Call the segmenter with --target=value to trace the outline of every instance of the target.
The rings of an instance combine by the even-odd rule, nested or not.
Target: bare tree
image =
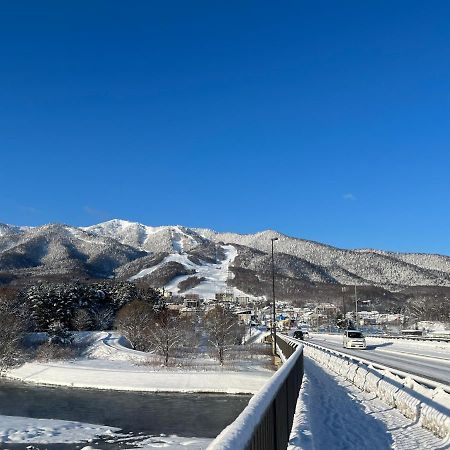
[[[164,358],[164,364],[167,365],[174,351],[191,342],[191,339],[194,334],[193,329],[193,325],[187,317],[183,317],[176,311],[164,309],[159,311],[155,311],[153,317],[154,321],[149,330],[150,343],[154,350]]]
[[[136,300],[130,303],[129,303],[119,310],[115,323],[116,328],[126,337],[134,349],[142,351],[147,351],[151,348],[149,336],[150,331],[153,325],[154,317],[154,311],[152,305],[142,301]]]
[[[116,319],[116,327],[129,341],[134,349],[142,351],[148,351],[153,350],[164,358],[164,364],[167,365],[170,358],[176,350],[193,341],[191,338],[194,334],[194,327],[187,318],[181,316],[178,312],[164,308],[160,310],[154,308],[154,305],[144,301],[136,300],[123,307],[119,312]]]
[[[70,322],[71,328],[76,331],[84,331],[92,329],[93,320],[89,312],[85,309],[81,308],[76,310],[73,315]]]
[[[208,336],[209,341],[215,349],[219,362],[223,367],[225,352],[237,344],[241,342],[243,335],[242,327],[240,325],[237,316],[230,310],[217,304],[214,308],[207,312],[204,318],[204,323]]]
[[[111,329],[114,319],[115,312],[112,306],[107,304],[105,305],[97,305],[91,309],[91,315],[94,327],[94,329],[99,330],[104,330]]]

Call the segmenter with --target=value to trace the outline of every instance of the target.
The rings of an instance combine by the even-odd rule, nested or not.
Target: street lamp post
[[[272,264],[272,304],[273,308],[272,315],[272,353],[274,357],[276,354],[276,316],[275,293],[275,277],[274,254],[274,241],[279,240],[276,236],[275,238],[271,238],[271,254],[272,260],[271,258]]]
[[[346,315],[345,298],[345,293],[347,289],[344,285],[341,289],[342,291],[342,304],[343,318],[345,322],[346,320]]]

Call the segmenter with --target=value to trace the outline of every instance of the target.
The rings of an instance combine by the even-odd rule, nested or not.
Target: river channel
[[[248,403],[250,396],[246,395],[198,394],[172,393],[168,394],[158,393],[146,393],[57,388],[30,385],[2,380],[0,384],[0,415],[18,416],[36,418],[68,420],[120,428],[122,433],[138,436],[147,435],[158,436],[162,434],[189,437],[213,438],[235,419]],[[35,444],[40,449],[57,449],[66,450],[80,448],[80,444]],[[108,442],[99,439],[95,442],[99,447],[110,450],[128,448],[123,444],[113,443],[109,437]],[[0,444],[1,448],[16,449],[25,449],[28,445],[20,444]]]

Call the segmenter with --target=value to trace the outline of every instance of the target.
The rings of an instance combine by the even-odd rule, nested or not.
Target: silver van
[[[345,330],[343,338],[343,348],[345,348],[366,349],[366,343],[364,335],[360,331],[356,330]]]

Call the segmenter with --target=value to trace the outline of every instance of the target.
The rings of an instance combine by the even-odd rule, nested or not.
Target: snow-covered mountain
[[[133,247],[122,244],[115,239],[87,232],[79,228],[56,224],[32,228],[21,228],[4,225],[0,226],[0,272],[10,272],[17,277],[35,275],[68,275],[72,274],[94,277],[109,277],[115,269],[135,259],[145,256],[146,252]]]
[[[122,220],[113,220],[88,227],[77,227],[55,224],[32,228],[0,224],[0,280],[64,275],[66,277],[112,277],[135,280],[144,279],[156,286],[163,286],[174,292],[196,292],[207,296],[234,287],[237,293],[243,292],[263,296],[269,288],[271,264],[270,254],[271,238],[279,237],[275,244],[277,279],[285,295],[292,297],[300,290],[307,290],[312,286],[332,286],[356,284],[362,286],[374,286],[393,291],[398,291],[411,286],[450,286],[450,257],[432,254],[396,253],[370,249],[346,250],[315,242],[291,237],[270,230],[252,234],[220,233],[207,229],[196,229],[179,226],[162,226],[154,227]]]
[[[178,252],[187,251],[205,242],[205,239],[198,235],[194,230],[180,226],[167,226],[151,227],[138,223],[115,219],[92,226],[82,228],[83,230],[100,236],[113,238],[125,245],[129,245],[138,249],[148,251],[153,253],[168,252]]]

